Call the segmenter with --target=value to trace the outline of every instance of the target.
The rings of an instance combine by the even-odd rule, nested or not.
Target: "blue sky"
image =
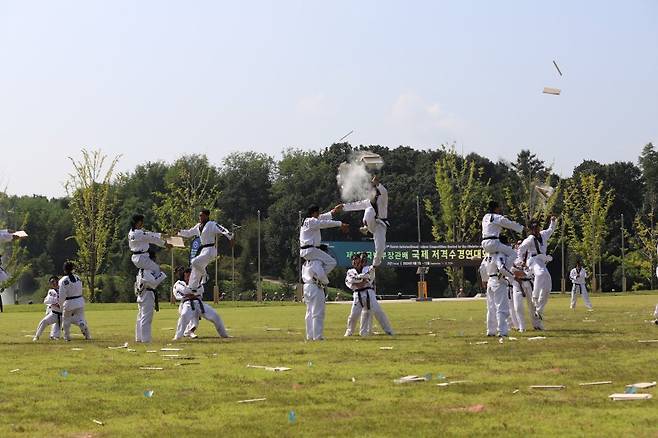
[[[278,155],[286,147],[323,148],[353,129],[352,144],[410,145],[421,149],[454,142],[459,150],[512,160],[521,148],[530,148],[565,177],[583,159],[635,161],[644,143],[658,141],[658,1],[607,2],[603,1],[303,1],[44,1],[0,1],[0,144],[0,184],[14,194],[64,195],[63,183],[71,169],[66,157],[78,154],[81,147],[99,148],[111,155],[122,154],[119,170],[129,170],[139,163],[161,159],[169,162],[184,153],[206,153],[215,163],[232,151],[254,150]],[[541,94],[544,85],[563,89],[560,97]],[[565,75],[560,78],[552,64],[555,58]]]

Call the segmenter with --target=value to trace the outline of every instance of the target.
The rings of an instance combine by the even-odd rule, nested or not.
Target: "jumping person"
[[[373,314],[386,334],[391,336],[394,334],[387,316],[377,300],[374,286],[375,282],[374,274],[374,270],[372,266],[367,265],[367,255],[366,253],[352,255],[352,268],[347,271],[345,282],[346,286],[353,291],[353,301],[350,313],[347,322],[347,328],[344,336],[351,336],[355,330],[360,317],[360,328],[359,332],[360,336],[367,336],[371,334],[372,318]]]
[[[322,239],[321,234],[321,229],[340,227],[342,231],[346,232],[350,229],[348,224],[332,219],[333,215],[340,213],[343,210],[341,205],[337,206],[329,212],[321,214],[318,205],[311,205],[307,211],[307,216],[304,220],[301,226],[299,239],[300,249],[300,257],[307,261],[319,260],[322,264],[323,272],[319,280],[325,286],[329,284],[328,274],[335,268],[337,264],[336,260],[322,249],[321,243]]]
[[[162,272],[159,266],[149,254],[149,245],[156,245],[160,247],[165,247],[165,241],[160,233],[151,232],[144,229],[144,215],[140,214],[134,214],[131,223],[131,228],[128,234],[128,239],[129,247],[132,253],[131,260],[138,269],[149,270],[153,272],[156,277]]]
[[[33,338],[34,342],[38,341],[45,328],[49,325],[52,325],[50,332],[50,340],[59,340],[62,321],[62,313],[59,305],[58,290],[58,277],[52,275],[49,279],[50,288],[47,293],[44,299],[44,304],[46,304],[46,315],[39,323]]]
[[[581,294],[585,305],[591,312],[592,306],[586,286],[586,279],[588,275],[587,271],[582,266],[582,262],[577,259],[576,265],[570,272],[569,276],[572,283],[571,299],[570,306],[571,309],[575,309],[578,293]]]
[[[505,217],[501,205],[496,201],[490,201],[488,205],[489,212],[482,218],[482,240],[481,245],[485,253],[492,255],[499,253],[505,254],[506,257],[511,258],[515,257],[516,253],[513,248],[500,242],[499,236],[503,229],[509,229],[518,233],[523,232],[523,226],[516,222],[510,220]]]
[[[310,341],[313,340],[324,340],[323,333],[325,310],[325,288],[321,282],[320,278],[325,275],[322,264],[319,260],[305,261],[302,268],[303,292],[303,301],[306,305],[306,313],[305,317],[306,331],[306,339]]]
[[[73,262],[67,261],[63,265],[64,276],[59,280],[58,287],[59,294],[58,299],[59,306],[62,310],[63,332],[64,341],[70,341],[70,328],[71,324],[78,325],[85,338],[90,341],[91,337],[88,325],[85,319],[84,310],[85,301],[83,297],[83,288],[81,279],[74,273],[75,266]]]
[[[372,266],[376,267],[380,265],[383,259],[386,248],[386,239],[387,229],[390,225],[387,218],[388,202],[388,194],[387,190],[379,180],[379,176],[374,176],[372,179],[373,190],[370,199],[343,204],[344,211],[357,211],[364,210],[362,232],[370,232],[373,236],[375,248],[375,254],[373,259]]]
[[[519,248],[519,254],[528,254],[527,265],[532,270],[534,278],[533,295],[533,301],[536,308],[535,316],[543,320],[544,311],[552,288],[552,280],[546,264],[552,261],[552,256],[547,254],[548,241],[556,228],[557,222],[557,218],[552,216],[550,222],[549,228],[545,230],[541,230],[539,221],[535,220],[531,221],[529,225],[530,233],[522,243]]]
[[[199,223],[188,230],[179,230],[178,236],[188,238],[199,237],[201,245],[198,254],[190,261],[191,273],[189,283],[190,287],[199,288],[206,282],[206,269],[208,264],[217,257],[217,249],[215,246],[215,235],[224,235],[233,245],[233,235],[224,227],[210,220],[210,210],[204,209],[199,212]]]

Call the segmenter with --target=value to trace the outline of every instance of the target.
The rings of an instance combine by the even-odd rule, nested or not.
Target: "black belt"
[[[361,292],[367,291],[373,289],[370,287],[367,287],[363,288],[357,289],[353,292],[356,292],[359,302],[363,309],[364,306],[361,297]],[[371,308],[370,300],[370,296],[367,292],[366,297],[366,306],[369,311]]]
[[[203,303],[200,298],[194,298],[192,299],[187,299],[183,301],[185,302],[189,302],[192,310],[195,310],[194,301],[198,301],[201,311],[202,314],[205,314],[205,309]]]
[[[159,301],[158,294],[156,289],[148,288],[145,289],[145,290],[153,292],[154,296],[154,307],[156,312],[159,312]]]
[[[59,328],[61,329],[62,320],[61,322],[62,315],[62,312],[53,311],[51,308],[51,311],[52,313],[57,315],[57,323]]]
[[[198,249],[199,251],[205,248],[209,247],[213,247],[214,245],[214,243],[210,243],[212,244],[207,244],[201,245]]]
[[[305,245],[300,247],[300,250],[311,248],[321,248],[321,246],[309,245]]]
[[[498,277],[499,277],[499,274],[489,274],[489,278]]]
[[[66,297],[65,300],[66,301],[78,298],[82,298],[84,296],[80,295],[78,296]]]
[[[132,251],[132,254],[135,255],[147,254],[148,252],[148,250],[144,251]]]
[[[51,309],[51,313],[59,315],[62,315],[62,312],[58,312]]]
[[[574,286],[578,286],[579,292],[581,295],[582,293],[582,287],[583,285],[575,283],[574,282]]]
[[[488,237],[483,237],[482,240],[497,240],[500,238],[497,236],[486,236]]]

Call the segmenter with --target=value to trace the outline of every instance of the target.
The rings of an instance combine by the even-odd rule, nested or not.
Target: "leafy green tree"
[[[597,263],[602,259],[604,242],[609,232],[608,213],[614,199],[614,194],[612,190],[604,191],[603,182],[599,180],[592,174],[582,174],[570,181],[565,190],[563,218],[567,227],[567,238],[571,249],[583,258],[584,264],[591,266],[592,291],[598,291],[596,278],[597,268]]]
[[[488,183],[481,179],[483,169],[478,169],[473,161],[463,159],[452,149],[445,149],[445,154],[435,164],[435,183],[439,198],[439,203],[437,207],[429,200],[425,199],[425,209],[433,224],[432,231],[434,238],[440,242],[471,242],[479,240],[480,232],[480,221],[482,214],[486,209]],[[464,287],[464,279],[463,268],[447,267],[447,273],[453,288],[453,293]]]
[[[74,169],[65,185],[72,200],[70,205],[74,227],[74,237],[78,245],[78,271],[84,276],[89,289],[89,296],[92,301],[98,300],[96,288],[96,276],[100,271],[107,255],[109,242],[115,232],[116,220],[112,213],[112,205],[114,201],[110,195],[110,191],[115,167],[120,157],[115,157],[106,165],[107,156],[99,150],[90,151],[83,149],[80,161],[69,157]]]

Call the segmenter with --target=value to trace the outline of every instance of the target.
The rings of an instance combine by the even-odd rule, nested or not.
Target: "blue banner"
[[[196,237],[192,240],[191,244],[190,255],[190,261],[199,254],[201,245],[201,242],[200,237]]]

